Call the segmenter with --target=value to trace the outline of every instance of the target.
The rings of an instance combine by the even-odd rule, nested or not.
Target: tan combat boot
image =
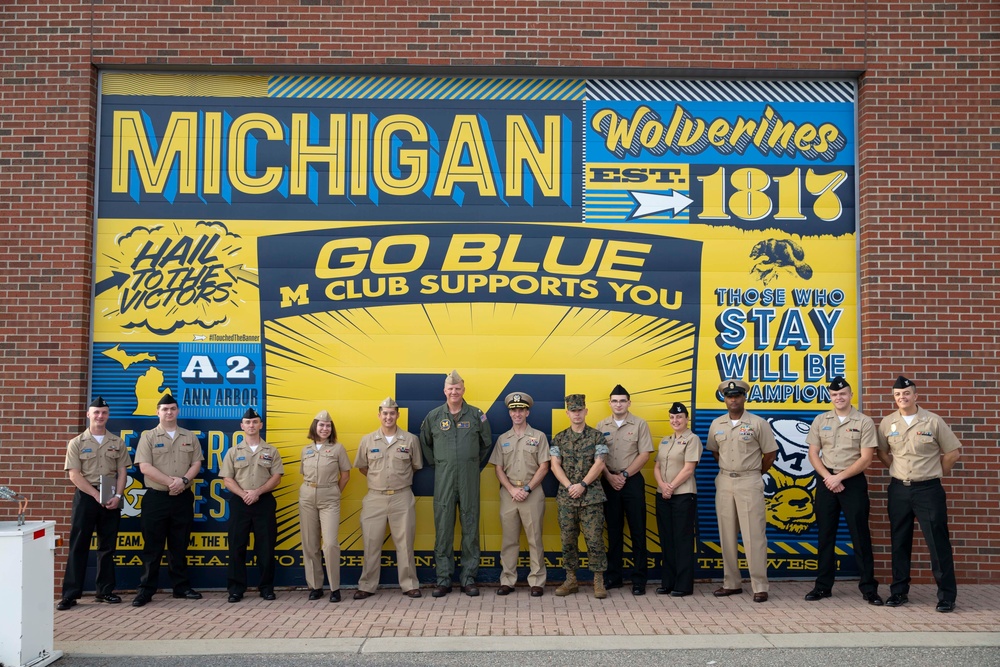
[[[594,597],[598,599],[604,599],[608,597],[608,593],[604,583],[604,572],[594,572]]]
[[[579,587],[575,572],[566,571],[566,576],[565,580],[555,591],[555,596],[565,596],[579,592]]]

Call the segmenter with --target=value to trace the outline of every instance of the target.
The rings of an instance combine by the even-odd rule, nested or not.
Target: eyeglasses
[[[611,399],[610,402],[615,404],[622,403],[627,403],[631,401],[628,399]]]

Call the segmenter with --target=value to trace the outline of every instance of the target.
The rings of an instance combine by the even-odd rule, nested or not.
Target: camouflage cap
[[[570,411],[585,409],[586,407],[586,397],[582,394],[572,394],[566,396],[565,399],[566,410],[572,410]]]

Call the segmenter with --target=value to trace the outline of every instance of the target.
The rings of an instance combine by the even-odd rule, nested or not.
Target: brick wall
[[[920,3],[666,2],[566,2],[539,0],[457,0],[450,2],[356,0],[132,2],[24,1],[3,12],[0,92],[0,332],[0,481],[32,495],[32,515],[68,521],[71,491],[61,466],[66,439],[84,427],[90,325],[96,75],[99,68],[197,70],[637,76],[859,76],[863,408],[878,419],[892,408],[888,386],[903,372],[919,383],[921,404],[948,419],[965,444],[959,468],[947,484],[960,580],[1000,583],[997,405],[998,234],[996,230],[998,122],[1000,7],[993,2]],[[875,464],[873,521],[881,579],[888,575],[884,469]],[[918,574],[929,572],[925,547],[916,545]],[[0,519],[12,519],[14,505],[0,506]]]

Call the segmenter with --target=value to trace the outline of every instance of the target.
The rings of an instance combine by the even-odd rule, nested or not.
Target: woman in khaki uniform
[[[654,470],[657,486],[656,513],[662,556],[661,585],[655,590],[659,594],[669,594],[675,598],[693,594],[695,555],[695,544],[697,509],[696,495],[697,491],[693,475],[702,453],[702,442],[689,428],[689,414],[685,405],[676,401],[669,410],[671,424],[674,434],[661,440]]]
[[[337,440],[336,431],[328,411],[324,410],[316,415],[310,427],[308,437],[313,443],[304,447],[301,457],[301,472],[303,479],[299,494],[300,529],[306,581],[310,589],[309,600],[317,600],[322,597],[324,574],[322,563],[325,556],[327,577],[331,586],[330,602],[340,602],[340,555],[339,534],[341,493],[349,481],[351,464],[345,448]]]

